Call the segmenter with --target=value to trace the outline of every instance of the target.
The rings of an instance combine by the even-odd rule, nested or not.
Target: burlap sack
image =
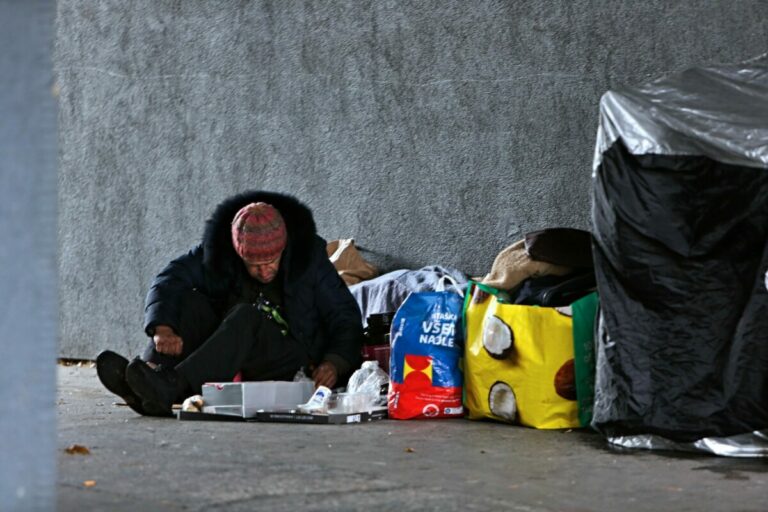
[[[329,242],[326,249],[329,259],[347,285],[352,285],[378,276],[378,269],[367,261],[366,261],[355,246],[354,239],[341,239]]]

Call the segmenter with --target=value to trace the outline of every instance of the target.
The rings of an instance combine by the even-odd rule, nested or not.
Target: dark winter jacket
[[[280,265],[283,282],[283,311],[292,335],[304,345],[311,360],[317,363],[327,361],[333,362],[342,376],[359,365],[363,333],[360,309],[327,257],[325,241],[318,236],[311,211],[292,196],[267,192],[251,191],[227,199],[217,207],[205,227],[202,243],[186,254],[174,260],[156,277],[146,298],[145,311],[145,330],[149,336],[156,325],[167,325],[175,329],[179,322],[180,295],[187,290],[195,289],[208,297],[217,312],[223,316],[230,295],[239,291],[245,279],[250,279],[240,258],[234,250],[231,240],[231,222],[238,210],[251,202],[266,202],[279,210],[285,221],[288,234],[288,241]]]

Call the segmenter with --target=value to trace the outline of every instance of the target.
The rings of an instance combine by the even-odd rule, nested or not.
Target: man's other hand
[[[157,325],[155,329],[153,340],[155,344],[156,352],[173,356],[177,356],[181,355],[183,346],[183,341],[169,326],[161,325]]]
[[[335,385],[338,378],[338,372],[335,366],[330,361],[325,361],[315,368],[312,375],[316,387],[321,386],[325,386],[331,388]]]

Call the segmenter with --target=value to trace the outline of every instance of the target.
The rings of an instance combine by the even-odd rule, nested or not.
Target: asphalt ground
[[[92,367],[58,366],[58,465],[57,502],[59,511],[224,511],[331,511],[424,511],[504,510],[519,511],[768,511],[768,460],[723,458],[707,455],[610,449],[600,436],[588,430],[543,431],[494,423],[463,420],[401,421],[387,420],[359,425],[301,425],[266,423],[194,422],[142,417],[134,413],[101,386]]]

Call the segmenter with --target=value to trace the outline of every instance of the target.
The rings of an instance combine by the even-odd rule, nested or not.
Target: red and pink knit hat
[[[246,262],[255,263],[263,263],[277,259],[287,244],[287,233],[285,223],[281,215],[277,209],[267,203],[251,203],[239,210],[232,221],[231,230],[233,246],[238,255]]]

